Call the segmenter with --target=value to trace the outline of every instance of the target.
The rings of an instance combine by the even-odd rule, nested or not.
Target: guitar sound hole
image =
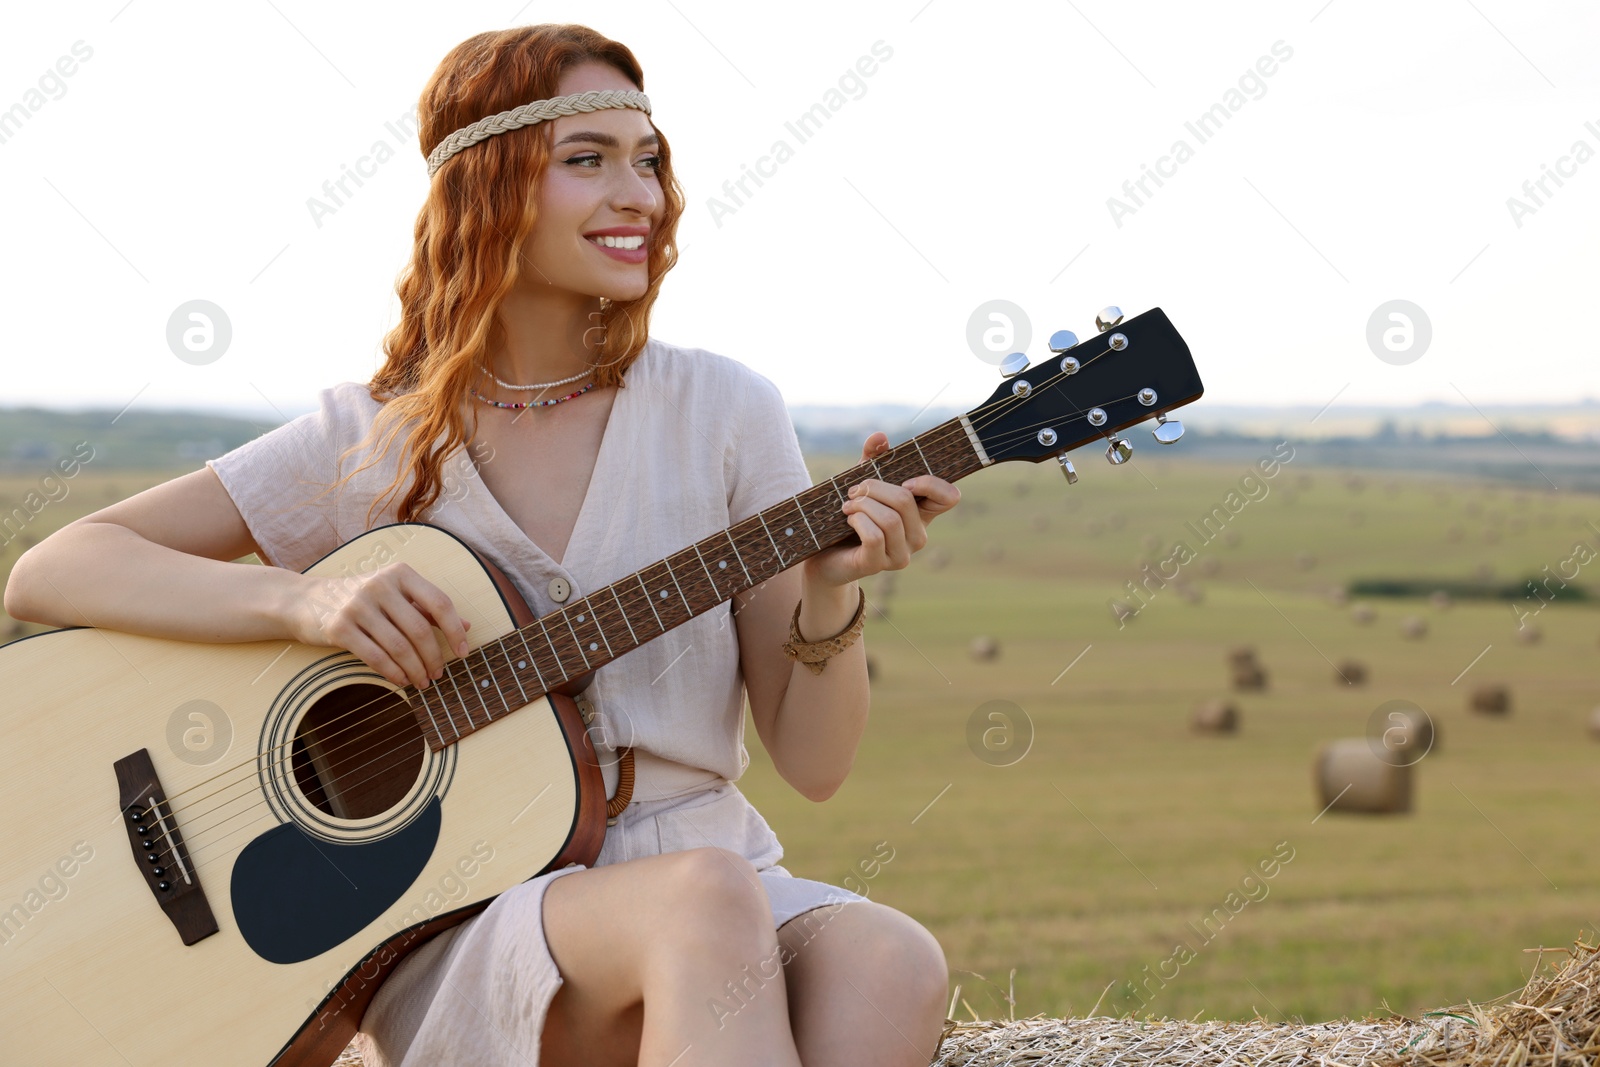
[[[301,721],[291,746],[291,761],[297,783],[308,800],[325,814],[344,819],[358,820],[377,816],[404,800],[422,772],[426,749],[419,724],[403,700],[384,687],[352,683],[320,699]]]

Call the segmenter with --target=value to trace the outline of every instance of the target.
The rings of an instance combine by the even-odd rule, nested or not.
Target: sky
[[[536,22],[583,22],[632,48],[690,204],[678,230],[682,260],[664,284],[651,326],[656,338],[737,358],[774,380],[790,404],[977,405],[999,381],[995,365],[1026,328],[1034,363],[1058,328],[1089,336],[1099,308],[1164,309],[1191,347],[1211,402],[1222,404],[1570,403],[1600,395],[1600,349],[1592,324],[1600,225],[1600,10],[1577,2],[1310,0],[1226,4],[921,0],[768,6],[708,0],[417,4],[257,0],[228,4],[116,0],[13,8],[0,44],[0,190],[9,208],[1,270],[7,321],[0,406],[196,408],[288,416],[314,408],[321,388],[371,377],[399,308],[394,290],[429,179],[410,122],[423,84],[453,45],[480,31]],[[204,301],[214,327],[198,357],[180,341],[193,301]],[[367,175],[335,204],[323,189],[349,169]],[[819,103],[828,116],[802,140],[790,126]],[[1013,305],[1010,321],[987,317],[993,300]]]

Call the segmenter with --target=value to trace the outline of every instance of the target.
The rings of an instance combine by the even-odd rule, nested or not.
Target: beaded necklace
[[[468,387],[473,395],[484,402],[503,409],[521,409],[540,406],[550,406],[576,397],[594,388],[596,382],[590,382],[579,389],[565,396],[541,401],[519,402],[508,403],[496,401],[484,396],[474,387]]]

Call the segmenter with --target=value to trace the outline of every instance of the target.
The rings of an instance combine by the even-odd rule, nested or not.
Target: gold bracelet
[[[807,642],[798,631],[798,619],[802,604],[798,601],[791,621],[789,639],[781,647],[788,658],[805,664],[813,674],[821,674],[828,659],[852,645],[861,633],[864,625],[865,590],[858,587],[859,601],[854,617],[844,629],[831,637],[815,642]]]

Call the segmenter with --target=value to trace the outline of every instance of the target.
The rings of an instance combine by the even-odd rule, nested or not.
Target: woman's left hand
[[[835,545],[807,559],[803,566],[807,585],[817,581],[838,587],[882,571],[906,568],[913,554],[927,545],[927,525],[935,518],[953,508],[960,499],[960,491],[950,482],[929,474],[915,476],[898,485],[871,477],[849,488],[842,509],[860,540],[859,545]],[[888,436],[880,431],[870,435],[864,444],[862,462],[888,451]]]

